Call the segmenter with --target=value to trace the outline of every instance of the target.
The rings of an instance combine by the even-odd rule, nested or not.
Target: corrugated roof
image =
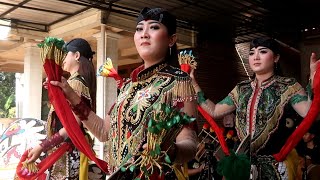
[[[160,0],[162,1],[154,0],[0,0],[0,19],[6,22],[11,22],[10,26],[14,29],[34,30],[42,33],[48,32],[51,26],[74,16],[91,8],[99,9],[108,12],[121,14],[136,17],[139,11],[144,7],[162,7],[167,9],[175,15],[178,19],[178,26],[188,29],[198,30],[207,26],[216,27],[222,27],[229,30],[236,43],[241,43],[249,41],[256,37],[267,35],[272,36],[293,47],[297,46],[302,37],[307,37],[319,36],[320,32],[320,13],[315,13],[320,5],[320,1],[316,0]],[[23,42],[22,38],[11,33],[8,41],[0,41],[0,52],[2,56],[6,56],[5,50],[14,48]],[[4,66],[9,61],[1,61],[0,66]],[[219,31],[211,33],[214,36],[219,36]],[[21,49],[16,50],[21,54]],[[24,64],[20,62],[20,68]],[[4,25],[2,22],[0,21],[0,25]]]
[[[194,28],[208,24],[215,24],[223,26],[232,26],[234,29],[234,35],[236,42],[240,42],[247,41],[255,37],[260,35],[260,33],[279,37],[283,36],[288,39],[286,36],[296,36],[292,38],[297,38],[303,29],[308,28],[312,31],[312,28],[318,28],[320,24],[318,20],[319,15],[315,13],[320,4],[318,0],[292,0],[294,1],[284,0],[280,1],[276,0],[207,0],[163,0],[161,1],[151,0],[59,0],[1,0],[0,5],[0,19],[12,21],[12,26],[29,29],[35,29],[41,31],[47,31],[49,26],[72,16],[90,8],[95,8],[114,11],[135,16],[144,6],[155,7],[162,7],[169,10],[178,17],[180,26],[188,28]],[[279,34],[288,32],[285,36]]]

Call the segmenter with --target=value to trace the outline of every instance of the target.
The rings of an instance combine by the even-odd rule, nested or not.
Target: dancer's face
[[[63,62],[63,70],[66,71],[70,73],[74,73],[74,72],[78,71],[79,67],[79,60],[80,56],[79,52],[72,53],[74,52],[69,51],[66,56]]]
[[[259,74],[266,74],[274,71],[274,64],[278,62],[279,58],[279,55],[274,54],[274,53],[271,49],[261,46],[257,46],[259,47],[253,48],[251,49],[249,53],[249,61],[250,67],[254,73]]]
[[[143,20],[138,23],[136,27],[136,31],[134,35],[134,39],[135,45],[140,56],[143,60],[148,61],[163,59],[165,57],[168,50],[175,42],[176,38],[175,39],[176,35],[169,36],[168,33],[166,26],[165,26],[157,21],[153,20]]]

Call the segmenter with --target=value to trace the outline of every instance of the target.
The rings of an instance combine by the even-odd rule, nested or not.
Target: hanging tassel
[[[182,69],[183,71],[188,73],[189,75],[191,71],[191,69],[196,69],[197,65],[197,63],[193,54],[192,55],[192,51],[191,49],[188,53],[187,50],[183,50],[185,51],[181,51],[178,55],[178,60],[181,67],[181,71]]]
[[[218,163],[217,171],[219,174],[224,176],[226,180],[248,180],[250,176],[250,170],[251,166],[250,165],[250,161],[248,157],[244,154],[239,155],[235,154],[236,153],[232,151],[230,156],[226,156],[221,160]]]
[[[196,97],[195,92],[191,84],[191,80],[190,77],[176,77],[176,82],[178,83],[174,84],[174,85],[171,91],[172,93],[172,100],[174,103],[174,104],[178,102],[191,101],[196,100]]]

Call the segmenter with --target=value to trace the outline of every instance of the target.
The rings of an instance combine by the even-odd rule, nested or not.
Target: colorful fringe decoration
[[[117,85],[119,89],[121,88],[123,84],[123,80],[117,72],[113,66],[112,61],[110,58],[107,58],[106,62],[102,65],[100,67],[97,73],[97,76],[110,77],[114,78],[117,82]]]
[[[192,53],[192,51],[191,49],[188,53],[187,50],[183,50],[185,51],[181,51],[178,55],[178,60],[182,71],[187,72],[189,74],[191,71],[191,69],[196,69],[197,65],[197,61],[196,63],[195,58]]]
[[[273,155],[275,159],[279,162],[281,162],[285,160],[287,156],[298,143],[302,138],[303,136],[309,129],[315,120],[319,113],[320,109],[320,67],[318,64],[316,72],[314,76],[313,86],[313,90],[314,98],[313,98],[311,106],[307,114],[301,123],[290,136],[282,148],[279,153]]]
[[[215,132],[220,143],[223,151],[226,155],[230,155],[229,148],[228,148],[225,140],[223,134],[223,132],[219,127],[214,120],[207,112],[202,109],[200,105],[198,105],[198,110],[207,121],[210,125],[214,132]],[[197,62],[196,62],[191,50],[188,52],[185,50],[179,53],[178,57],[181,69],[182,70],[190,75],[191,69],[196,69],[197,65]]]

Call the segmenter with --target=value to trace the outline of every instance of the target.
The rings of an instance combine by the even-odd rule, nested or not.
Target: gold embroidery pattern
[[[154,103],[166,103],[172,106],[178,102],[194,100],[196,97],[193,89],[192,88],[190,77],[184,73],[165,64],[161,64],[150,70],[144,70],[138,74],[138,81],[125,84],[119,93],[118,100],[110,114],[111,124],[111,129],[109,132],[109,137],[111,137],[107,143],[108,159],[111,172],[123,162],[131,161],[131,158],[126,156],[129,154],[134,155],[145,141],[146,131],[145,127],[151,114],[151,112]]]

